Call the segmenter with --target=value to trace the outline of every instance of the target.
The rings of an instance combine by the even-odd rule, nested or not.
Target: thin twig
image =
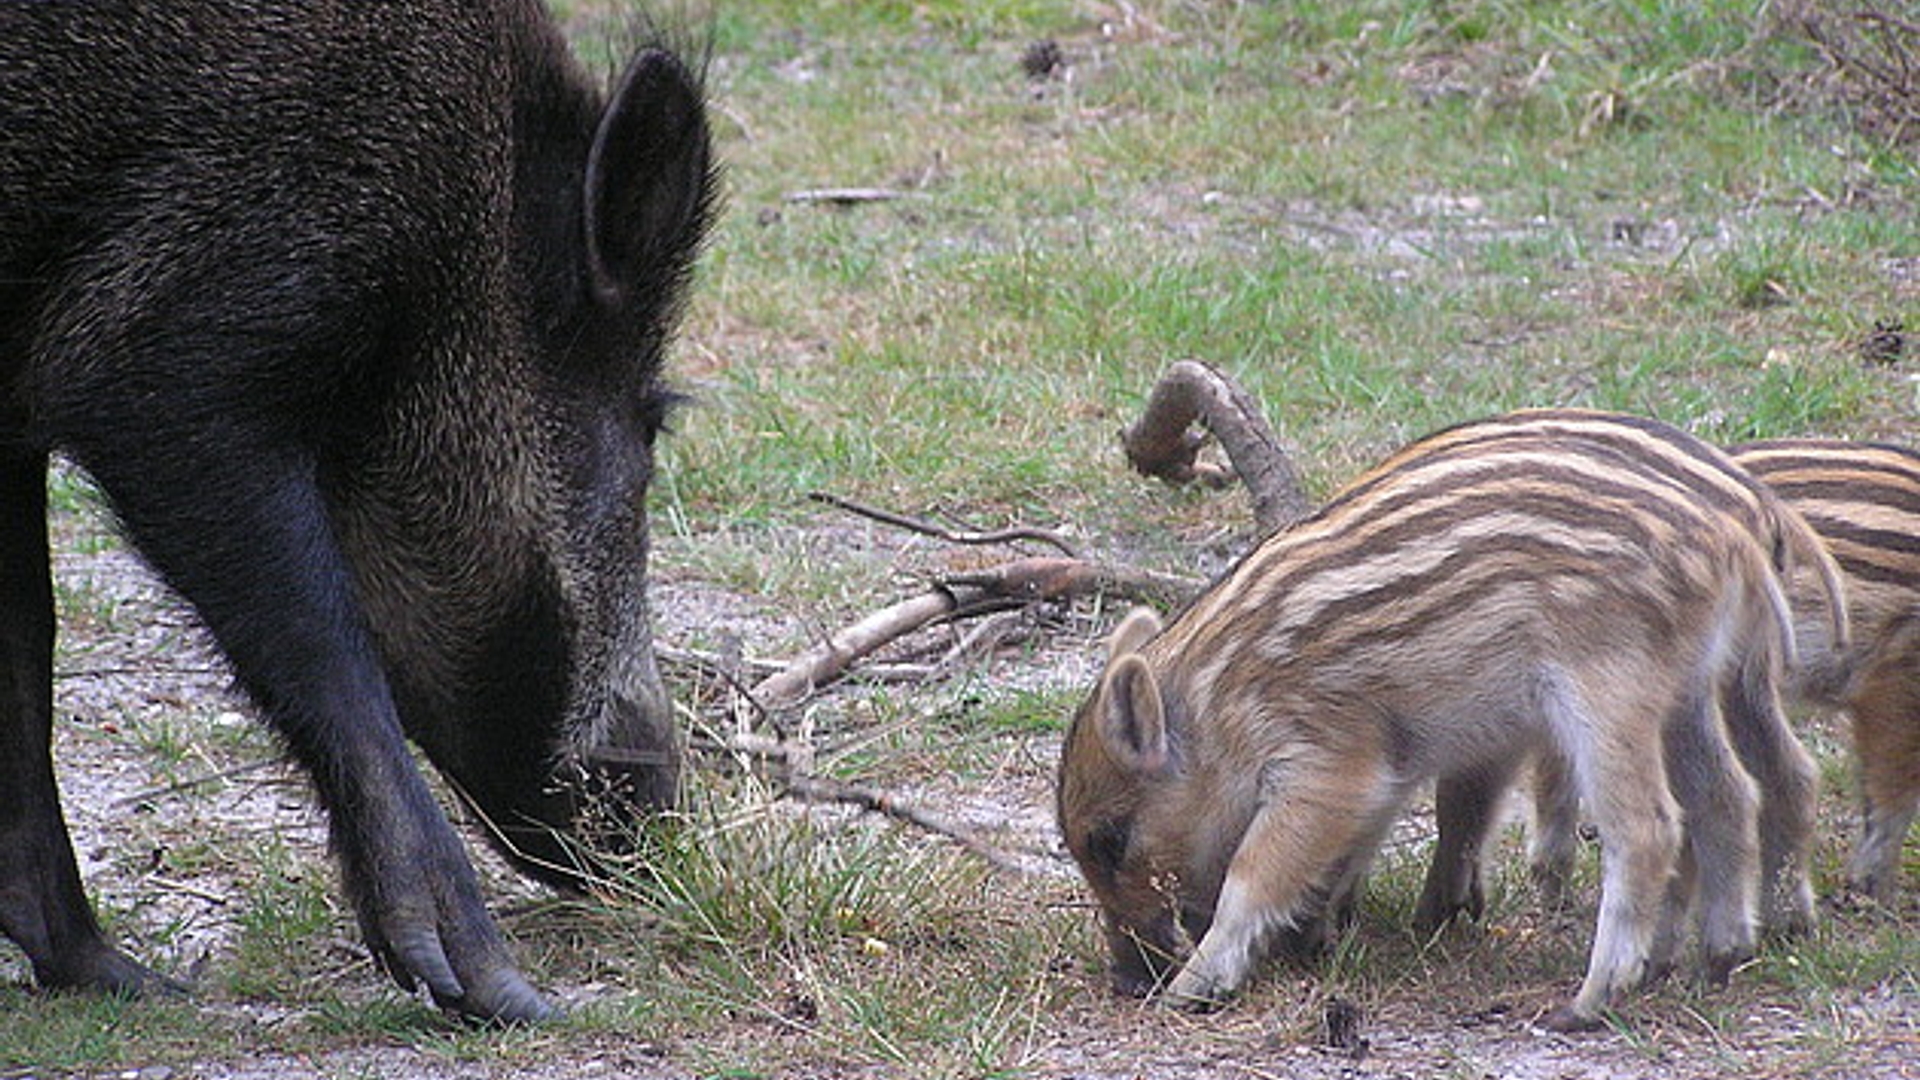
[[[865,505],[825,492],[811,492],[808,498],[870,519],[961,545],[993,545],[1025,540],[1048,544],[1069,557],[1078,558],[1077,551],[1071,542],[1055,532],[1031,527],[1018,527],[989,531],[956,531],[925,520]]]
[[[199,675],[212,676],[224,674],[227,670],[217,665],[193,666],[180,666],[155,663],[147,664],[112,665],[58,670],[53,673],[54,681],[131,676],[146,676],[159,675],[180,676]]]
[[[769,662],[741,660],[737,658],[726,658],[694,651],[655,645],[656,656],[667,662],[695,667],[724,681],[734,693],[737,704],[743,704],[784,738],[788,735],[781,721],[750,687],[740,679],[739,668],[750,666],[776,672],[781,670],[779,665]]]
[[[289,764],[290,759],[286,754],[248,762],[211,773],[193,777],[170,784],[139,791],[116,800],[114,806],[123,808],[133,806],[164,796],[178,794],[200,787],[232,780],[242,776]]]
[[[177,881],[154,874],[147,874],[144,880],[162,890],[198,899],[215,906],[225,906],[230,902],[228,897],[205,890],[184,882]]]
[[[984,842],[970,830],[917,807],[886,791],[802,773],[795,773],[784,778],[785,790],[804,801],[850,805],[907,823],[953,840],[997,869],[1023,875],[1031,875],[1038,872],[1011,853]],[[1038,857],[1052,858],[1051,854],[1033,853]]]
[[[737,667],[730,668],[729,664],[732,659],[713,652],[663,644],[656,641],[654,651],[657,659],[668,664],[690,667],[724,678],[737,679],[741,670],[758,671],[771,674],[784,666],[781,662],[747,657],[738,658]]]
[[[985,619],[969,630],[933,665],[936,673],[951,671],[972,656],[990,652],[999,646],[1027,616],[1024,609],[1000,612]]]
[[[1041,873],[1009,852],[981,840],[973,831],[920,808],[884,789],[822,777],[811,770],[818,756],[810,738],[774,739],[748,732],[722,736],[695,725],[690,743],[697,748],[730,754],[740,766],[768,779],[789,797],[807,803],[852,805],[953,840],[1000,871],[1027,874]],[[1054,852],[1028,851],[1027,855],[1050,863],[1059,861]]]

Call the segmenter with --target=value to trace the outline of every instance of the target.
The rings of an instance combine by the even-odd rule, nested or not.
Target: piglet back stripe
[[[1920,454],[1887,445],[1834,442],[1814,443],[1800,442],[1758,444],[1734,449],[1734,459],[1790,501],[1809,500],[1870,505],[1920,517]]]
[[[1757,526],[1766,522],[1771,496],[1704,442],[1652,422],[1618,422],[1602,414],[1554,411],[1458,426],[1411,445],[1334,497],[1320,512],[1267,540],[1175,623],[1162,648],[1184,648],[1246,618],[1259,618],[1274,649],[1348,648],[1372,640],[1420,633],[1447,619],[1475,619],[1483,605],[1528,592],[1632,609],[1636,625],[1661,625],[1664,606],[1718,572],[1702,566],[1697,545],[1726,542],[1728,521]]]
[[[1845,573],[1859,580],[1900,585],[1920,581],[1920,454],[1894,445],[1830,440],[1774,440],[1733,447],[1735,460],[1761,478],[1802,515],[1826,543]]]
[[[1416,547],[1484,522],[1498,521],[1509,543],[1558,544],[1563,558],[1595,565],[1607,559],[1638,562],[1638,553],[1683,540],[1703,521],[1695,509],[1624,471],[1591,462],[1575,468],[1566,453],[1556,451],[1506,459],[1453,455],[1454,461],[1426,460],[1398,475],[1394,484],[1374,487],[1372,498],[1343,503],[1340,511],[1298,525],[1248,556],[1240,568],[1197,605],[1212,611],[1284,604],[1332,578],[1340,581],[1339,591],[1374,588],[1407,572]]]
[[[1470,421],[1447,428],[1400,451],[1350,489],[1359,495],[1369,483],[1393,472],[1408,459],[1463,447],[1489,447],[1503,441],[1557,436],[1581,440],[1598,453],[1603,446],[1646,469],[1654,469],[1723,510],[1752,514],[1754,505],[1765,500],[1756,480],[1731,464],[1726,455],[1698,438],[1658,421],[1633,416],[1568,409],[1527,410],[1501,417]]]

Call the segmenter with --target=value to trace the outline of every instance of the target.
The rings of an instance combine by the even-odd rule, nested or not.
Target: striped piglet
[[[1337,495],[1321,512],[1269,539],[1167,626],[1138,611],[1113,634],[1104,676],[1067,731],[1058,778],[1059,827],[1103,910],[1117,987],[1146,994],[1164,983],[1164,1000],[1190,1009],[1216,1006],[1241,987],[1267,948],[1350,898],[1383,837],[1421,785],[1433,780],[1502,791],[1517,767],[1539,752],[1565,759],[1605,838],[1604,892],[1587,974],[1575,998],[1543,1021],[1561,1031],[1593,1025],[1606,1005],[1670,959],[1681,935],[1679,889],[1697,890],[1708,967],[1723,972],[1752,951],[1762,864],[1803,878],[1813,810],[1814,766],[1782,719],[1775,682],[1792,637],[1781,569],[1805,524],[1711,447],[1660,423],[1607,414],[1540,410],[1457,427],[1411,445]],[[1760,818],[1772,824],[1770,850],[1761,852]]]
[[[1843,577],[1852,638],[1836,634],[1831,621],[1819,615],[1828,585],[1805,568],[1790,579],[1789,591],[1796,613],[1796,656],[1782,688],[1798,704],[1844,710],[1849,714],[1863,810],[1863,831],[1847,867],[1852,886],[1886,903],[1898,893],[1902,844],[1920,805],[1920,454],[1891,445],[1815,439],[1754,442],[1731,449],[1732,458],[1803,516],[1832,555]],[[1547,759],[1534,770],[1534,872],[1551,896],[1561,890],[1574,860],[1578,794],[1556,762]],[[1428,892],[1434,894],[1445,864],[1473,859],[1485,832],[1478,805],[1491,797],[1487,792],[1441,791],[1441,834]]]

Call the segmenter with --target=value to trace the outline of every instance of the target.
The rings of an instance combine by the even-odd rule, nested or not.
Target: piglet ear
[[[1151,668],[1136,653],[1116,657],[1102,678],[1098,732],[1109,754],[1120,767],[1138,776],[1163,776],[1172,766],[1163,699]]]
[[[1151,608],[1135,607],[1109,637],[1107,643],[1107,653],[1109,664],[1120,657],[1137,652],[1145,642],[1158,635],[1162,628],[1160,620]]]
[[[621,77],[598,127],[587,163],[584,206],[587,259],[595,292],[607,303],[628,299],[673,298],[688,272],[713,208],[715,185],[704,99],[698,80],[672,52],[651,47],[636,55]]]

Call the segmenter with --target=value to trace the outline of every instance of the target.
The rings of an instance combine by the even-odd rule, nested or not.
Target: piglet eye
[[[1130,824],[1125,821],[1110,821],[1097,826],[1089,836],[1088,845],[1088,856],[1096,866],[1110,872],[1117,871],[1124,863],[1130,843]]]

